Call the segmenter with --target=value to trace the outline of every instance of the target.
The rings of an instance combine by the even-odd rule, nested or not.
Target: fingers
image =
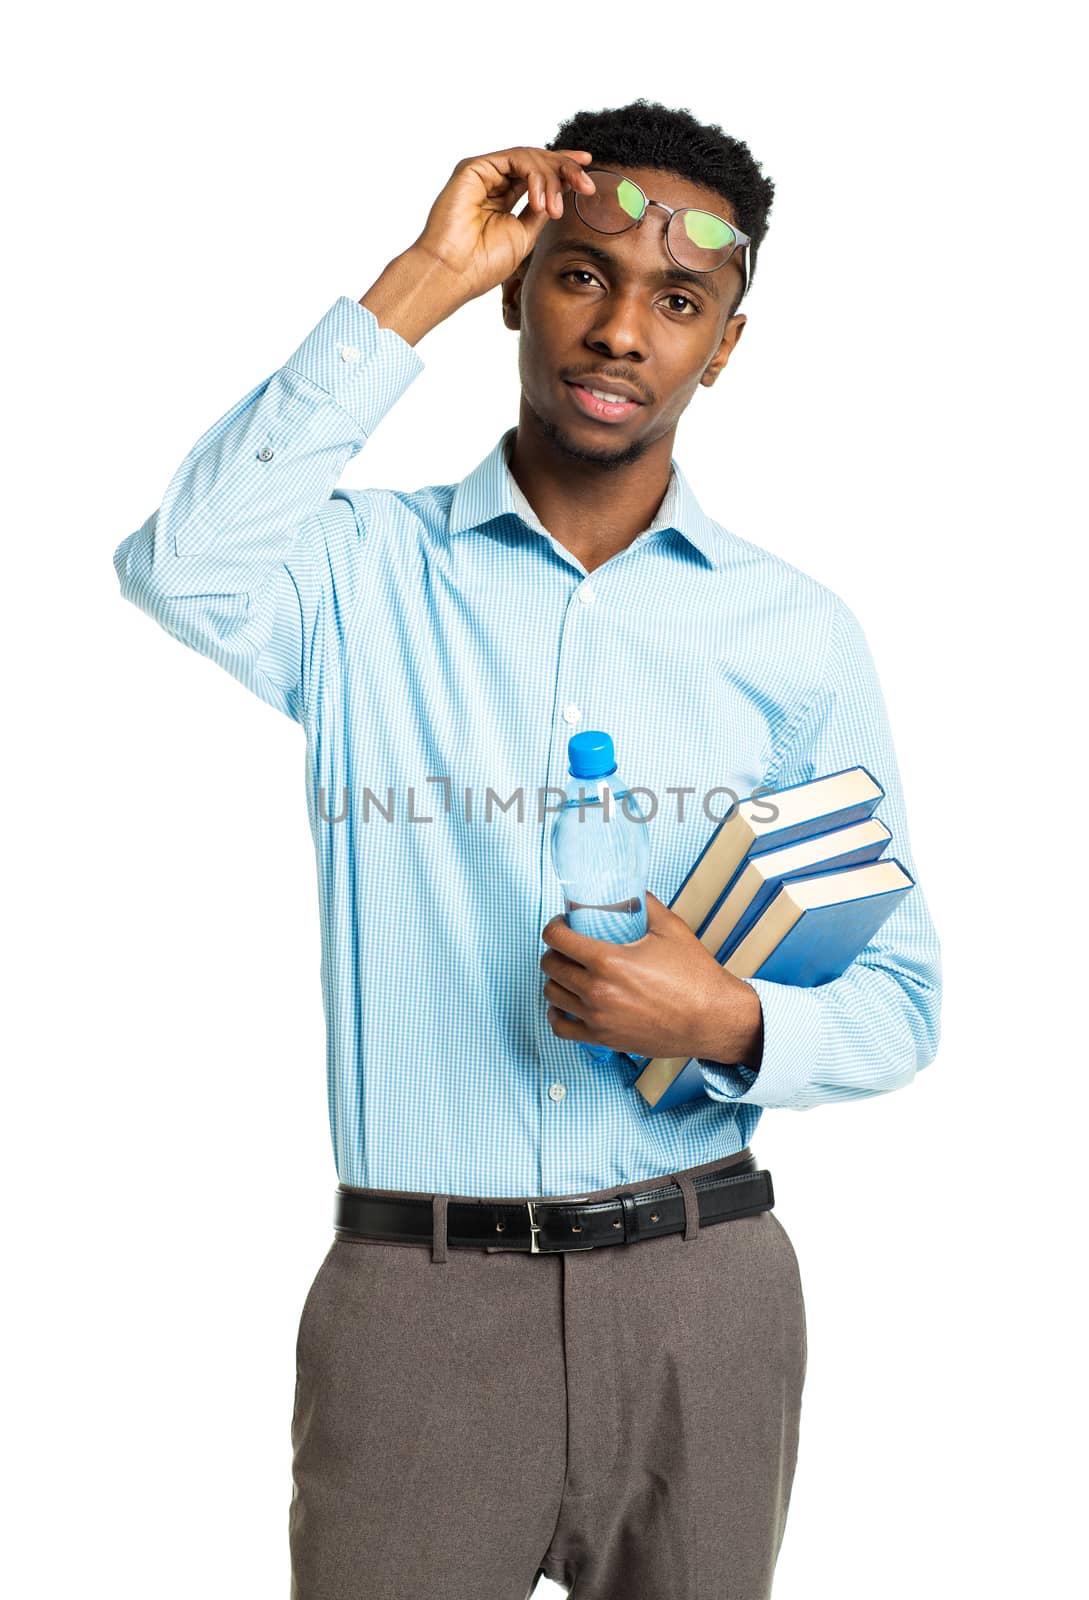
[[[526,177],[527,203],[531,213],[544,211],[548,210],[549,191],[545,175],[541,170],[534,168],[529,170]]]
[[[562,1010],[580,1015],[583,1004],[581,997],[573,991],[569,990],[554,979],[547,979],[542,986],[542,995]]]
[[[577,189],[585,193],[593,193],[596,186],[592,177],[583,170],[581,163],[589,163],[592,159],[590,152],[582,151],[560,152],[551,153],[557,158],[553,169],[544,168],[540,174],[541,208],[549,215],[556,218],[562,217],[564,206],[564,192],[566,188]]]
[[[508,207],[512,207],[525,194],[528,207],[518,215],[520,220],[540,214],[545,219],[563,216],[565,190],[570,189],[592,194],[596,187],[593,178],[582,169],[593,160],[590,152],[571,150],[548,151],[542,148],[520,147],[496,153],[487,158],[504,177]]]
[[[529,174],[526,183],[526,208],[518,214],[521,221],[531,216],[535,221],[539,218],[542,224],[549,219],[558,219],[563,216],[565,190],[578,188],[581,192],[592,193],[595,187],[593,179],[572,164],[565,163],[553,173],[545,171],[534,171]],[[517,199],[521,196],[520,184]]]

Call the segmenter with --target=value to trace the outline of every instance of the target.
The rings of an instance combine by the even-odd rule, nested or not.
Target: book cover
[[[777,790],[770,790],[734,804],[716,826],[668,905],[697,934],[723,892],[727,889],[746,858],[869,818],[885,791],[865,767],[857,766]]]
[[[722,949],[753,897],[760,896],[740,931],[746,931],[770,898],[782,877],[814,872],[822,865],[843,866],[875,858],[884,849],[892,835],[882,822],[870,815],[885,791],[865,768],[853,767],[770,794],[787,797],[770,826],[778,839],[765,832],[760,851],[749,850],[731,867],[734,846],[713,849],[735,809],[718,824],[668,906],[683,919],[715,958],[723,960]],[[712,862],[717,860],[727,874],[712,895],[710,888]],[[639,1068],[646,1067],[650,1057],[631,1055],[626,1058]],[[861,819],[852,814],[860,807],[867,813]],[[791,840],[781,837],[784,830],[795,836]]]
[[[873,817],[866,822],[826,833],[780,850],[766,852],[744,863],[731,889],[721,897],[699,937],[720,962],[724,960],[760,916],[781,883],[822,871],[864,864],[880,858],[892,837],[891,832],[879,818]]]

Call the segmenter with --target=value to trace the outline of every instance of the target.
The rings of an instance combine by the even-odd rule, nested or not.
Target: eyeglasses
[[[595,191],[591,194],[572,190],[575,212],[585,224],[596,231],[608,234],[619,234],[640,223],[650,206],[658,206],[668,214],[664,239],[670,254],[679,265],[698,272],[713,272],[726,264],[738,250],[744,251],[745,286],[741,298],[748,292],[750,278],[748,249],[751,239],[723,218],[694,207],[670,208],[661,201],[649,199],[639,186],[619,173],[591,166],[585,169],[594,179]]]

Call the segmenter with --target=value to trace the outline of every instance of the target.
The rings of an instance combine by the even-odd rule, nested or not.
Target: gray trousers
[[[299,1322],[289,1525],[293,1600],[527,1600],[542,1573],[581,1600],[768,1600],[796,1464],[806,1353],[805,1312],[797,1257],[773,1211],[699,1227],[689,1203],[687,1231],[593,1250],[539,1254],[338,1238],[330,1245],[307,1295]],[[658,1187],[660,1177],[592,1192],[593,1200]],[[728,1166],[737,1156],[682,1170],[689,1179]]]

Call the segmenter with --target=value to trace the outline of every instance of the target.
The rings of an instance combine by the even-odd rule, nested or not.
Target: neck
[[[668,488],[675,428],[621,463],[597,460],[566,446],[530,411],[523,393],[520,406],[518,426],[509,447],[509,466],[514,478],[540,520],[556,540],[577,557],[588,572],[628,546],[651,524]]]

